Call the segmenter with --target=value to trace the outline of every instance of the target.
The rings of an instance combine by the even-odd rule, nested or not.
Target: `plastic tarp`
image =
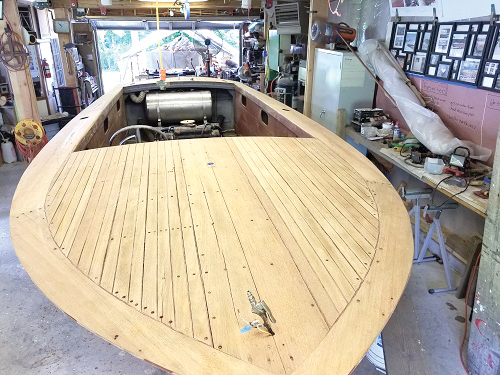
[[[371,39],[363,42],[359,47],[359,52],[365,61],[380,78],[384,83],[384,87],[395,100],[400,111],[414,136],[432,152],[438,155],[448,155],[453,152],[455,148],[460,146],[467,147],[471,152],[471,158],[483,161],[487,161],[491,155],[491,150],[467,141],[460,140],[453,135],[437,114],[422,106],[412,90],[406,85],[399,72],[391,62],[386,53],[388,53],[383,51],[386,47],[382,45],[377,40]]]

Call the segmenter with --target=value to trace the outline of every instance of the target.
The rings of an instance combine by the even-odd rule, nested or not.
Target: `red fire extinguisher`
[[[51,78],[51,73],[49,65],[46,60],[45,57],[42,61],[42,66],[45,78]]]

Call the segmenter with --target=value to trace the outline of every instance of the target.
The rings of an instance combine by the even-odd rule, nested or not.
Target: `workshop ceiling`
[[[215,8],[228,9],[238,9],[242,7],[241,0],[210,0],[202,1],[191,0],[189,2],[191,9],[211,9]],[[128,0],[112,0],[112,5],[105,7],[108,9],[120,8],[125,9],[131,9],[156,8],[156,1]],[[98,9],[101,8],[100,0],[75,0],[77,3],[77,7],[82,8],[94,8]],[[159,1],[159,8],[180,8],[184,0],[180,0],[178,1]],[[67,8],[69,4],[69,0],[52,0],[52,8]],[[256,0],[252,0],[252,7],[256,8],[260,7],[260,1]]]
[[[106,12],[102,11],[100,0],[72,0],[77,2],[77,8],[86,8],[86,17],[98,17],[117,18],[121,19],[128,18],[147,18],[156,16],[156,1],[127,0],[112,0],[112,5],[106,7]],[[216,17],[220,18],[229,17],[255,17],[260,15],[260,0],[252,0],[252,8],[249,10],[241,8],[241,0],[210,0],[202,1],[190,0],[191,18],[199,18]],[[159,1],[159,16],[167,19],[170,17],[185,17],[181,11],[183,0],[176,1]],[[70,3],[68,0],[53,0],[52,4],[52,8],[68,8]]]

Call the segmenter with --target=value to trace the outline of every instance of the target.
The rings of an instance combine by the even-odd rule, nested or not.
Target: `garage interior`
[[[241,375],[255,368],[263,374],[315,373],[312,364],[323,362],[324,373],[365,375],[442,374],[492,375],[500,373],[500,208],[499,116],[500,99],[500,0],[477,0],[472,8],[465,0],[101,0],[0,0],[0,301],[0,373],[16,375],[75,374],[231,374],[241,361]],[[223,248],[223,218],[209,196],[211,175],[192,169],[202,182],[202,190],[195,190],[188,155],[213,169],[240,246],[247,250],[242,233],[248,230],[261,247],[253,267],[249,252],[245,253],[253,280],[259,266],[265,284],[255,297],[245,291],[246,317],[234,304],[239,336],[261,338],[276,334],[276,353],[261,342],[253,351],[266,353],[268,364],[260,365],[255,357],[235,354],[216,344],[217,334],[215,322],[205,328],[214,354],[159,335],[151,340],[151,352],[133,347],[135,336],[140,341],[142,323],[118,336],[98,320],[112,319],[114,311],[103,311],[82,286],[81,291],[36,270],[44,268],[45,259],[38,257],[36,236],[54,235],[54,241],[78,273],[93,275],[96,250],[84,266],[86,244],[95,239],[97,249],[111,208],[109,222],[119,215],[122,190],[113,182],[128,158],[123,150],[150,150],[156,151],[141,165],[134,162],[129,181],[162,173],[160,165],[167,162],[166,174],[183,169],[176,190],[204,194],[212,216],[200,215],[200,222],[215,227],[214,243]],[[330,316],[319,306],[326,328],[314,326],[315,313],[305,312],[310,303],[299,299],[301,287],[311,288],[300,260],[292,255],[297,267],[297,300],[290,299],[292,292],[278,292],[283,301],[268,298],[261,292],[287,278],[258,264],[269,253],[279,258],[282,241],[288,249],[287,234],[314,267],[304,248],[328,247],[325,241],[360,248],[383,239],[407,258],[384,270],[387,281],[402,273],[385,311],[391,288],[380,288],[360,318],[360,326],[344,327],[344,336],[334,336],[334,328],[344,323],[341,309]],[[269,312],[280,303],[289,308],[286,314],[311,317],[287,344],[310,351],[325,350],[320,358],[283,358],[286,349],[280,348],[280,321]],[[154,201],[154,219],[150,219],[147,201],[142,219],[140,209],[131,216],[146,228],[138,241],[144,250],[139,312],[147,299],[149,220],[161,220],[161,203]],[[388,211],[375,199],[372,207],[350,191],[361,191],[370,173],[385,180],[397,199],[386,196]],[[94,305],[95,315],[84,321],[75,315],[76,303],[63,304],[57,294],[71,290]],[[210,243],[208,235],[195,229],[196,211],[177,202],[181,225],[187,214],[197,251]],[[238,224],[237,212],[259,215],[261,205],[276,211],[265,211],[277,229]],[[221,180],[234,167],[238,172],[226,179],[228,187],[253,187],[234,208]],[[408,214],[391,232],[357,205],[395,222],[400,210]],[[185,333],[161,315],[156,307],[146,318]],[[43,210],[50,232],[44,232],[31,215],[35,209]],[[193,291],[188,290],[192,320],[189,336],[197,337]],[[113,233],[111,229],[98,278],[104,278]],[[127,284],[131,289],[120,303],[133,311],[133,274]],[[324,330],[335,345],[308,344]],[[155,189],[161,199],[162,184],[138,184],[138,193]],[[88,211],[104,202],[102,225]],[[47,196],[35,191],[53,171],[55,177],[47,187]],[[317,140],[334,139],[333,152],[316,145]],[[158,259],[152,268],[161,269],[159,232],[154,235]],[[189,237],[183,230],[179,248],[188,249]],[[188,255],[183,256],[187,280],[190,272]],[[207,296],[207,317],[215,321]],[[360,343],[353,332],[367,330]],[[323,238],[317,233],[326,227],[333,228]],[[101,190],[110,195],[110,201],[101,201]],[[81,255],[72,252],[78,242],[83,249]],[[352,303],[362,294],[353,288]],[[168,171],[170,146],[174,161]],[[316,305],[322,305],[321,298],[312,293]],[[134,320],[124,313],[124,319],[134,327]],[[168,242],[174,253],[173,230]],[[229,154],[235,160],[221,165]],[[210,284],[204,275],[203,291]],[[59,199],[59,208],[48,207]],[[404,241],[407,230],[413,241]],[[320,293],[330,293],[322,284]],[[202,253],[197,261],[203,269]]]

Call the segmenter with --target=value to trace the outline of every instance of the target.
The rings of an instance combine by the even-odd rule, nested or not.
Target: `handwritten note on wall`
[[[439,82],[425,78],[411,77],[412,82],[429,102],[429,106],[438,114],[445,124],[457,138],[468,140],[493,150],[494,155],[497,133],[500,126],[500,94],[465,86]],[[392,106],[379,90],[377,101],[378,105],[387,110],[391,117],[402,122],[404,127],[406,124],[398,110]],[[493,155],[488,162],[491,166],[493,162]]]

